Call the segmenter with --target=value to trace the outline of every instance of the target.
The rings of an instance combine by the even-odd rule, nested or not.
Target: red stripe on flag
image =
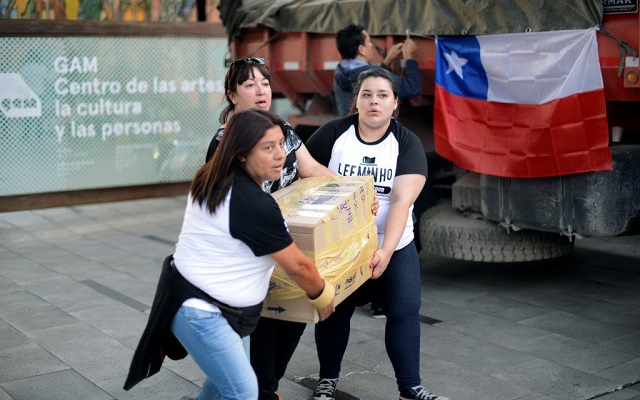
[[[434,112],[434,127],[435,145],[437,153],[465,169],[481,173],[504,177],[527,178],[555,176],[601,170],[612,170],[612,158],[608,146],[609,140],[604,91],[598,90],[577,94],[543,104],[513,104],[490,102],[451,94],[436,84]]]

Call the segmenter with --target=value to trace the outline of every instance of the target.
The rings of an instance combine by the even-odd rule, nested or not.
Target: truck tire
[[[556,233],[525,230],[507,232],[505,228],[484,219],[477,214],[465,214],[454,209],[447,203],[441,203],[423,212],[420,221],[420,225],[422,249],[427,253],[454,259],[481,262],[522,262],[542,260],[556,258],[570,253],[575,244],[567,238]]]

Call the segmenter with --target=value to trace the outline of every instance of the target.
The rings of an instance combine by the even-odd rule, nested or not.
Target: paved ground
[[[146,321],[162,259],[171,252],[180,228],[185,197],[165,198],[0,214],[0,400],[115,399],[175,399],[197,392],[204,376],[190,359],[167,363],[160,373],[126,393],[122,388],[130,359]],[[422,371],[424,384],[435,392],[450,396],[452,400],[501,399],[507,400],[640,399],[640,235],[622,238],[581,240],[573,254],[557,261],[522,265],[474,264],[423,256]],[[341,399],[397,400],[393,375],[383,345],[384,321],[371,319],[365,309],[359,309],[354,317],[351,339],[339,386]],[[312,328],[308,328],[282,383],[281,392],[289,400],[308,399],[317,374]]]

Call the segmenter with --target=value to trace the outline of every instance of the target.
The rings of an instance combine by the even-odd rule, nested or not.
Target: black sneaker
[[[328,379],[324,378],[319,380],[319,381],[313,395],[312,400],[335,400],[335,392],[338,379]]]
[[[377,305],[374,305],[372,302],[371,309],[371,316],[372,318],[381,319],[385,319],[386,317],[383,310],[381,306]]]
[[[416,400],[449,400],[449,398],[432,394],[425,388],[421,385],[414,387],[409,389],[410,397],[405,397],[401,395],[399,399],[402,400],[407,400],[411,399]]]

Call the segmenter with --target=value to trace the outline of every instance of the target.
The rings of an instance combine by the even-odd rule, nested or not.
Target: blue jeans
[[[242,339],[230,326],[220,312],[210,312],[191,307],[181,306],[172,321],[171,328],[176,337],[207,376],[197,400],[216,400],[221,399],[254,400],[258,398],[258,390],[257,379],[249,360],[249,337]]]
[[[320,378],[339,378],[340,366],[349,340],[350,320],[357,305],[364,299],[370,299],[371,290],[377,293],[386,317],[385,340],[386,350],[394,369],[399,390],[407,389],[420,384],[419,366],[420,348],[420,334],[419,311],[421,303],[421,290],[420,267],[415,244],[412,242],[403,248],[395,251],[385,272],[376,280],[370,280],[336,307],[336,311],[326,320],[316,324],[315,334],[317,351],[320,363]]]

